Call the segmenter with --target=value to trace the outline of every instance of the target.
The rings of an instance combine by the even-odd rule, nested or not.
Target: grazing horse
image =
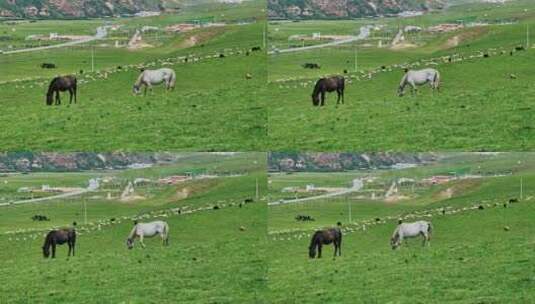
[[[318,253],[317,257],[321,258],[322,249],[322,245],[327,245],[333,243],[334,247],[334,254],[333,258],[335,258],[338,251],[338,255],[341,256],[342,233],[340,229],[341,223],[338,223],[338,228],[331,228],[323,230],[316,231],[312,237],[311,242],[309,246],[309,258],[315,258],[316,254],[316,247]]]
[[[332,92],[336,91],[338,95],[337,104],[339,104],[341,99],[344,105],[344,97],[345,81],[344,77],[340,76],[335,76],[328,78],[322,78],[318,80],[314,88],[312,95],[312,101],[314,106],[324,106],[325,100],[325,92]],[[320,94],[321,96],[321,103],[320,100]]]
[[[50,231],[46,236],[44,244],[42,248],[44,258],[48,258],[50,255],[50,248],[52,249],[52,253],[51,258],[55,258],[56,245],[61,245],[67,243],[69,248],[68,256],[70,256],[72,251],[72,256],[74,256],[75,252],[76,232],[74,228],[62,228],[64,229],[54,230]],[[73,223],[74,227],[77,223]]]
[[[41,66],[41,68],[46,69],[55,69],[56,67],[56,65],[52,63],[42,63]]]
[[[436,69],[427,68],[429,69],[417,70],[413,70],[405,69],[405,73],[400,83],[398,91],[398,95],[401,97],[404,95],[405,87],[410,84],[411,88],[411,93],[413,94],[418,91],[416,86],[421,86],[429,83],[432,90],[435,91],[435,90],[440,91],[440,83],[441,79],[440,74]]]
[[[144,94],[146,97],[147,91],[147,87],[152,93],[152,85],[158,85],[164,83],[167,91],[174,89],[176,81],[176,74],[174,70],[168,68],[164,68],[156,70],[146,70],[142,71],[133,87],[134,94],[139,94],[140,92],[141,86],[145,86]]]
[[[400,223],[396,228],[391,238],[391,245],[393,250],[400,246],[404,239],[409,238],[420,236],[423,236],[423,246],[429,243],[431,238],[432,228],[431,222],[423,221],[418,221],[411,223]]]
[[[303,63],[303,68],[312,69],[319,69],[321,68],[319,64],[315,63],[305,63],[304,65]]]
[[[70,97],[70,105],[72,102],[74,96],[74,102],[77,103],[77,80],[75,76],[70,75],[64,76],[55,77],[51,82],[48,89],[47,95],[47,99],[46,104],[51,106],[53,103],[54,92],[55,94],[55,105],[61,105],[60,92],[69,91]]]
[[[131,231],[126,242],[128,249],[132,249],[134,246],[134,241],[137,236],[140,241],[141,246],[145,249],[145,245],[143,242],[143,237],[152,237],[158,235],[161,237],[163,245],[168,245],[169,227],[167,223],[163,221],[156,221],[148,223],[137,223],[136,221],[134,227]]]

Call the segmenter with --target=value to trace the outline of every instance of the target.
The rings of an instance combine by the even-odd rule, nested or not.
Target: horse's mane
[[[313,235],[311,239],[311,241],[309,247],[310,248],[314,247],[318,242],[317,240],[322,232],[323,231],[316,231]]]
[[[134,224],[134,226],[129,234],[128,239],[132,239],[134,238],[138,222],[137,224],[137,220]]]
[[[322,85],[325,80],[326,79],[322,78],[318,80],[315,85],[312,95],[313,97],[318,95],[320,91]]]
[[[408,71],[407,71],[402,78],[399,85],[400,88],[404,87],[406,84],[408,76]]]
[[[139,87],[141,85],[142,81],[144,75],[146,70],[143,70],[138,77],[134,85],[137,87]]]
[[[393,233],[391,237],[391,239],[398,238],[399,236],[400,225],[397,226]]]
[[[46,234],[44,245],[43,243],[43,248],[49,247],[52,242],[52,239],[55,232],[55,230],[50,231],[47,235]]]
[[[59,77],[55,77],[50,83],[49,85],[47,94],[48,96],[52,94],[54,90],[55,86],[56,83]]]

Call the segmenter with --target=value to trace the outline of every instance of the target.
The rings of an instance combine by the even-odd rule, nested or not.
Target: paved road
[[[353,185],[352,187],[342,191],[334,192],[316,196],[304,198],[289,200],[282,200],[274,202],[270,202],[267,204],[271,206],[274,205],[278,205],[295,203],[313,200],[315,200],[333,197],[360,191],[363,187],[364,185],[361,179],[357,179],[353,180]]]
[[[94,191],[98,190],[99,186],[98,182],[94,183],[90,182],[89,186],[86,188],[74,191],[52,196],[33,199],[24,200],[6,203],[2,203],[1,202],[0,207],[12,205],[16,205],[32,203],[47,201],[52,200],[61,199],[69,197],[76,196],[93,191]]]
[[[96,33],[94,36],[84,39],[77,40],[59,44],[47,46],[31,48],[15,50],[11,51],[5,51],[0,54],[13,54],[29,52],[33,52],[46,50],[50,49],[59,48],[76,45],[86,43],[105,38],[107,35],[107,28],[104,26],[97,28]]]
[[[287,53],[304,51],[308,50],[321,48],[339,45],[349,43],[356,41],[361,40],[368,38],[371,32],[372,26],[363,26],[360,28],[360,32],[358,36],[355,36],[351,38],[340,40],[335,41],[323,44],[304,47],[284,49],[276,51],[269,51],[268,54],[274,54]]]

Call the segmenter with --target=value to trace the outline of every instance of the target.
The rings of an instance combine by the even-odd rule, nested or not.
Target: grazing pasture
[[[265,23],[260,1],[248,1],[242,5],[192,6],[175,15],[163,15],[159,17],[110,19],[112,25],[123,25],[116,31],[111,31],[104,40],[73,47],[18,54],[0,55],[1,74],[0,79],[1,102],[4,110],[0,116],[5,131],[1,136],[5,150],[128,150],[206,150],[256,150],[265,144],[267,129],[267,117],[265,107],[266,58],[264,52],[250,52],[251,48],[262,47],[262,33]],[[162,28],[182,22],[217,15],[213,22],[224,22],[226,26],[198,28],[190,32],[170,35],[162,30],[162,34],[147,34],[147,42],[153,46],[129,51],[126,47],[114,48],[115,41],[124,45],[135,29],[148,24]],[[162,87],[156,87],[152,96],[133,96],[132,89],[141,69],[173,68],[177,75],[175,90],[167,93]],[[78,77],[78,104],[45,108],[46,86],[54,76],[72,74]],[[55,64],[57,69],[41,69],[40,65],[45,62]],[[23,112],[27,119],[17,120]],[[88,27],[94,23],[83,23]]]
[[[535,25],[531,10],[523,11],[530,5],[525,1],[513,1],[503,5],[455,6],[445,11],[414,18],[399,19],[401,25],[420,25],[425,27],[458,20],[467,9],[474,15],[472,22],[489,22],[487,25],[469,27],[451,32],[434,34],[424,39],[415,34],[408,38],[414,47],[395,49],[386,44],[391,41],[384,38],[392,27],[399,27],[398,19],[388,18],[370,21],[374,25],[383,24],[384,28],[374,31],[370,39],[357,42],[356,53],[354,43],[292,53],[275,53],[268,57],[270,106],[269,111],[270,126],[268,136],[272,150],[287,150],[296,145],[302,150],[329,151],[351,150],[384,151],[474,150],[479,151],[528,150],[533,148],[533,129],[532,118],[535,114],[532,104],[535,92],[530,84],[534,81],[531,65],[535,55],[532,47],[516,52],[517,46],[526,46],[526,27]],[[398,97],[396,93],[405,67],[414,69],[435,68],[441,72],[441,91],[433,93],[423,87],[418,96]],[[323,76],[341,74],[346,76],[345,105],[334,107],[335,96],[327,97],[326,106],[320,109],[310,107],[308,99],[316,81]],[[270,37],[278,35],[291,35],[300,24],[306,27],[306,33],[320,31],[326,35],[330,33],[325,21],[269,24]],[[303,69],[302,65],[309,62],[317,63],[322,69]],[[327,21],[343,28],[348,21]],[[358,71],[355,72],[355,53],[358,57]],[[355,21],[355,32],[362,25]],[[383,47],[378,47],[378,40],[383,40]],[[269,40],[273,45],[278,40]]]
[[[535,225],[531,217],[535,209],[535,177],[532,157],[510,154],[493,157],[459,155],[447,158],[438,163],[410,169],[377,171],[368,174],[378,177],[376,183],[364,187],[364,191],[392,178],[392,173],[399,176],[415,176],[419,179],[465,167],[464,175],[474,174],[480,169],[488,175],[474,182],[468,179],[449,182],[445,184],[428,186],[413,193],[409,188],[400,190],[402,195],[413,195],[410,199],[391,203],[379,198],[375,200],[360,197],[363,191],[347,198],[314,201],[269,207],[268,238],[268,290],[270,303],[412,303],[419,302],[440,303],[449,302],[470,303],[474,301],[495,303],[508,302],[529,303],[534,296],[533,259]],[[310,259],[308,245],[315,230],[335,226],[338,221],[342,222],[343,244],[342,255],[333,260],[331,246],[324,248],[323,259]],[[393,251],[390,245],[390,238],[401,217],[405,223],[421,220],[433,222],[431,246],[422,247],[420,238],[409,239],[407,244]],[[306,214],[315,218],[314,222],[294,221],[295,214]],[[315,182],[328,181],[328,173],[320,173]],[[450,198],[439,195],[449,188],[454,190]],[[520,176],[523,180],[523,199],[519,199]],[[348,201],[351,205],[352,221],[348,221]],[[516,203],[506,203],[512,198],[518,198]],[[506,171],[514,173],[501,176]]]
[[[212,181],[200,180],[155,188],[151,197],[145,187],[135,191],[148,199],[126,202],[85,197],[74,200],[50,202],[39,204],[1,207],[0,245],[4,248],[1,252],[0,276],[4,283],[0,288],[0,303],[37,302],[41,303],[78,302],[138,302],[149,303],[163,299],[178,299],[185,303],[243,303],[262,302],[265,286],[266,265],[264,254],[266,221],[265,192],[265,153],[210,159],[214,156],[199,157],[180,161],[175,165],[136,170],[128,170],[96,173],[114,177],[117,182],[128,176],[142,176],[153,178],[197,170],[202,171],[210,169],[212,174],[223,174]],[[57,246],[55,260],[45,260],[41,249],[44,239],[43,234],[51,228],[68,226],[75,219],[77,223],[76,255],[67,258],[67,246]],[[140,221],[164,220],[169,226],[169,245],[162,247],[160,238],[145,238],[146,249],[136,247],[130,251],[125,243],[136,219]],[[35,223],[26,215],[30,210],[44,212],[51,218],[51,222]],[[81,213],[84,199],[87,203],[88,223],[84,223]],[[183,192],[183,187],[189,188],[192,195],[181,199],[177,194]],[[259,201],[255,197],[255,181],[259,180]],[[240,169],[242,176],[223,176],[230,171],[237,173]],[[58,173],[60,180],[70,180],[64,175]],[[131,284],[140,280],[144,284]]]

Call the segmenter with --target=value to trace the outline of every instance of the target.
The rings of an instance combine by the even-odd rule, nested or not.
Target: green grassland
[[[470,17],[464,22],[489,22],[488,26],[467,28],[453,32],[431,35],[427,33],[409,35],[408,42],[417,46],[397,50],[376,47],[383,34],[379,32],[357,46],[359,72],[355,73],[355,46],[351,44],[293,53],[271,54],[268,59],[268,88],[272,104],[269,108],[269,141],[272,149],[277,150],[299,146],[301,150],[373,150],[418,151],[441,150],[468,150],[485,151],[528,150],[533,148],[532,118],[534,114],[531,105],[533,100],[531,64],[534,54],[533,49],[508,55],[515,46],[526,44],[526,28],[535,24],[533,13],[527,1],[514,1],[504,5],[458,5],[444,11],[413,18],[370,20],[367,24],[383,24],[387,33],[404,25],[428,26],[448,22],[460,22],[470,11]],[[442,89],[440,94],[432,94],[427,87],[422,88],[419,95],[399,98],[396,93],[402,74],[401,66],[414,64],[414,68],[437,67],[442,75]],[[269,28],[270,43],[282,43],[291,35],[299,31],[306,33],[320,31],[325,34],[351,33],[350,21],[306,21],[306,22],[271,24]],[[316,79],[324,75],[343,74],[347,70],[346,104],[335,108],[335,94],[328,95],[326,107],[319,109],[312,106],[310,96]],[[321,70],[305,70],[301,65],[307,62],[319,63]],[[462,59],[450,63],[440,58],[454,56]],[[353,34],[363,21],[354,21]],[[456,35],[459,42],[456,46],[449,43]],[[484,58],[483,53],[489,53],[491,58]],[[513,20],[513,24],[497,24]]]
[[[166,166],[146,169],[95,173],[101,176],[114,176],[119,183],[129,176],[155,177],[189,172],[193,169],[214,174],[243,173],[236,177],[222,177],[212,180],[199,180],[173,186],[155,186],[150,189],[139,187],[139,194],[148,195],[145,200],[130,202],[123,202],[85,197],[43,203],[2,207],[0,244],[5,248],[0,255],[3,262],[0,266],[2,281],[7,283],[0,288],[0,303],[158,303],[179,301],[183,303],[262,303],[265,285],[266,264],[264,254],[266,225],[265,188],[265,154],[257,153],[209,160],[214,156],[203,156]],[[128,251],[124,242],[132,226],[132,217],[167,220],[170,227],[170,247],[163,247],[157,239],[146,240],[147,249],[137,247]],[[42,235],[48,228],[69,225],[73,220],[78,222],[77,254],[68,260],[65,246],[59,246],[56,260],[44,260],[41,253]],[[77,176],[60,173],[50,173],[50,178],[58,183],[62,180],[76,180]],[[258,179],[261,200],[248,204],[240,204],[246,199],[255,197],[255,184]],[[50,222],[34,222],[29,218],[34,214],[45,214],[51,218]],[[174,196],[186,186],[192,194],[184,199]],[[88,223],[84,223],[82,212],[82,201],[87,203]],[[29,173],[27,184],[38,183]],[[175,207],[183,210],[181,214],[174,213]],[[210,206],[221,206],[216,210]]]
[[[30,150],[126,150],[130,151],[193,150],[213,151],[218,150],[255,150],[265,145],[267,125],[265,102],[266,62],[264,52],[246,53],[253,47],[262,46],[262,32],[265,27],[261,1],[248,1],[242,5],[194,6],[180,14],[146,18],[111,19],[111,24],[124,24],[105,41],[99,41],[80,46],[27,53],[0,56],[2,101],[4,111],[1,115],[3,148],[7,150],[25,149]],[[176,35],[149,33],[146,40],[154,46],[133,51],[113,47],[115,41],[125,41],[134,30],[142,25],[163,26],[189,21],[213,15],[215,22],[226,22],[228,26],[201,28],[187,33]],[[158,68],[163,66],[171,67],[178,73],[175,92],[165,93],[162,87],[155,88],[154,94],[146,97],[132,96],[132,88],[141,67]],[[68,107],[68,94],[64,94],[62,107],[45,107],[45,96],[49,79],[58,74],[79,74],[79,104]],[[42,62],[56,63],[58,69],[44,70],[39,67]],[[88,30],[95,21],[81,20],[79,26]],[[54,26],[54,21],[41,21],[29,25],[36,26],[41,22]],[[95,55],[95,72],[91,72],[93,51]],[[22,112],[30,118],[21,121],[17,119]],[[197,44],[190,45],[193,36]],[[225,58],[219,58],[219,54],[225,54]]]
[[[269,265],[268,270],[269,300],[274,303],[530,303],[534,296],[533,260],[532,253],[535,245],[533,235],[535,228],[531,219],[535,211],[533,158],[529,155],[508,154],[500,156],[457,155],[440,161],[436,164],[403,170],[392,170],[398,176],[412,176],[416,169],[422,178],[444,170],[455,172],[461,167],[468,168],[467,175],[483,170],[487,174],[515,173],[503,176],[453,181],[443,185],[423,186],[413,194],[409,188],[399,190],[404,195],[412,195],[411,199],[393,203],[351,196],[269,207]],[[408,245],[392,252],[388,240],[400,217],[410,217],[406,221],[421,219],[432,221],[434,230],[430,248],[422,248],[419,240],[409,240]],[[323,259],[309,260],[307,251],[311,231],[320,228],[332,226],[339,221],[343,222],[344,231],[342,256],[332,260],[332,246],[325,247]],[[503,206],[510,198],[519,198],[519,183],[522,176],[524,186],[523,201]],[[298,222],[293,218],[298,214],[310,215],[316,220],[312,222]],[[375,173],[378,180],[390,180],[393,176],[379,171]],[[328,180],[328,173],[323,173],[315,179],[316,183]],[[447,188],[453,189],[453,196],[447,197],[440,195]],[[348,224],[348,204],[351,204],[352,224]]]

